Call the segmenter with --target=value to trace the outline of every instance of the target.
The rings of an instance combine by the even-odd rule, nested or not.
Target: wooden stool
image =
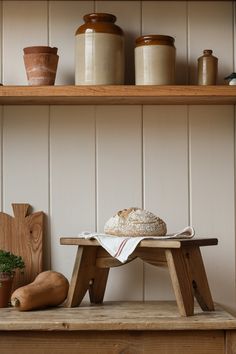
[[[169,271],[180,315],[183,316],[190,316],[194,314],[194,296],[203,311],[214,311],[214,306],[208,283],[203,261],[200,250],[200,246],[217,245],[218,241],[216,238],[205,238],[207,239],[169,240],[143,240],[135,250],[129,257],[126,263],[131,261],[138,257],[144,261],[156,266],[167,266]],[[113,257],[105,250],[100,245],[97,240],[89,240],[76,238],[62,237],[59,242],[63,245],[74,245],[79,246],[77,253],[72,276],[66,304],[65,306],[70,307],[79,306],[88,289],[91,303],[102,303],[104,296],[107,281],[110,268],[123,265],[120,261]]]

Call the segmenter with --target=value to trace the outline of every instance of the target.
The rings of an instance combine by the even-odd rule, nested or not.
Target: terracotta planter
[[[10,275],[6,273],[0,273],[0,308],[8,307],[12,290],[13,276]]]
[[[53,47],[43,46],[35,46],[31,47],[27,47],[23,49],[24,53],[24,60],[28,82],[29,85],[40,85],[38,86],[47,85],[54,85],[55,81],[56,74],[59,56],[57,54],[57,48]]]

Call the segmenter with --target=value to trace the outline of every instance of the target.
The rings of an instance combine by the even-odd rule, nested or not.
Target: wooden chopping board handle
[[[12,206],[14,214],[14,216],[18,218],[23,219],[28,215],[28,210],[30,206],[29,204],[17,204],[13,203]]]

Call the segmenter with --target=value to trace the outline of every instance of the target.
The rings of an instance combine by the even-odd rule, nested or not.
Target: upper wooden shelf
[[[87,105],[91,104],[98,105],[136,105],[141,104],[152,105],[201,104],[236,104],[236,86],[221,85],[217,86],[187,86],[181,85],[177,86],[148,86],[122,85],[110,86],[105,86],[0,86],[0,104],[11,105],[40,105],[44,104],[63,105]]]

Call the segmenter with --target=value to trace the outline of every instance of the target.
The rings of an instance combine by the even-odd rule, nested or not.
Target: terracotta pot
[[[53,47],[41,46],[35,46],[31,47],[27,47],[23,49],[24,53],[24,60],[28,82],[29,85],[40,85],[38,86],[47,85],[54,85],[55,81],[56,74],[59,56],[57,54],[57,48]]]
[[[0,273],[0,308],[8,307],[12,290],[13,276],[10,275],[6,273]]]
[[[24,53],[25,54],[42,53],[50,53],[57,54],[58,48],[54,47],[44,46],[30,46],[32,47],[27,47],[23,49]]]

